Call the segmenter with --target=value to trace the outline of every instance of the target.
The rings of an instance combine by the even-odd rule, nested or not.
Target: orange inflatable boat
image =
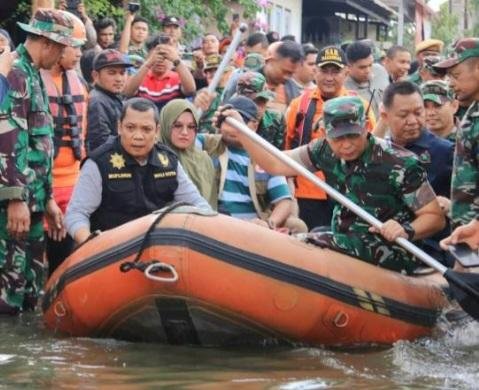
[[[56,271],[48,281],[43,302],[44,319],[48,328],[71,336],[109,337],[138,341],[215,346],[277,342],[348,346],[367,343],[390,344],[400,339],[412,339],[432,333],[439,312],[449,304],[440,283],[388,271],[336,252],[303,243],[292,237],[222,215],[197,214],[192,208],[183,208],[170,213],[149,215],[100,234],[77,249]]]

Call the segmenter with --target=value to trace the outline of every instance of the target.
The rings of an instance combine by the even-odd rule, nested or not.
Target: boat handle
[[[151,264],[145,269],[144,274],[148,279],[160,282],[165,282],[172,283],[177,282],[179,278],[178,274],[175,269],[172,265],[165,263],[157,262]],[[162,277],[152,274],[159,271],[169,272],[173,275],[170,277]]]

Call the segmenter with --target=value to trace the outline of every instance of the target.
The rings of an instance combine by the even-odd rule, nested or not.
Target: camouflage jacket
[[[202,116],[199,126],[199,133],[217,134],[217,130],[213,123],[212,124],[212,119],[222,100],[222,96],[223,94],[224,88],[218,87],[216,90],[216,95],[211,104],[208,110]]]
[[[419,71],[416,71],[410,75],[409,76],[407,79],[407,81],[411,82],[419,86],[421,85],[423,81],[420,75],[419,76]]]
[[[49,109],[48,98],[39,71],[35,68],[31,58],[22,43],[17,49],[18,58],[15,62],[8,76],[10,87],[9,93],[0,106],[0,207],[5,207],[7,199],[24,199],[32,212],[44,211],[46,202],[51,196],[53,144],[53,124]]]
[[[324,139],[311,142],[305,150],[309,155],[314,168],[322,170],[326,176],[326,181],[333,187],[363,209],[381,221],[393,219],[400,223],[411,222],[415,219],[415,212],[429,203],[436,197],[427,179],[426,173],[413,153],[397,146],[390,146],[384,141],[369,135],[368,145],[362,155],[356,161],[346,162],[338,159]],[[338,204],[334,207],[332,222],[332,246],[368,262],[399,271],[411,272],[415,267],[412,257],[402,248],[384,240],[381,236],[368,231],[370,225],[344,206]]]
[[[283,150],[284,146],[285,128],[285,120],[284,115],[276,111],[272,110],[266,110],[260,122],[257,133],[261,136],[266,140],[278,148],[278,149]]]
[[[452,177],[451,192],[451,218],[453,227],[467,223],[476,218],[479,214],[479,102],[474,102],[470,107],[456,133],[456,145]]]
[[[455,120],[456,118],[457,123],[460,123],[463,119],[469,107],[463,106],[459,106],[459,107],[455,114],[454,113]]]

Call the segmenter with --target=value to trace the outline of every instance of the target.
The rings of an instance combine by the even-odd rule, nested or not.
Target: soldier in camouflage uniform
[[[451,88],[449,87],[447,82],[440,80],[425,81],[421,86],[421,94],[422,92],[425,107],[427,128],[436,135],[449,141],[455,144],[456,130],[456,122],[454,115],[458,108],[458,103]]]
[[[473,100],[456,133],[456,144],[451,189],[451,219],[453,228],[468,223],[479,215],[479,75],[479,38],[464,38],[457,41],[454,47],[453,56],[435,66],[442,69],[446,69],[450,79],[450,86],[454,91],[459,101]]]
[[[423,82],[428,80],[423,78],[426,72],[424,72],[425,58],[427,57],[436,56],[440,55],[443,49],[444,45],[442,41],[435,39],[428,39],[421,42],[416,45],[416,59],[418,63],[418,69],[414,73],[409,76],[407,80],[419,86]]]
[[[400,247],[392,243],[398,236],[417,241],[442,229],[445,223],[444,217],[435,198],[435,194],[427,180],[426,173],[413,153],[401,148],[392,146],[368,133],[365,127],[365,113],[363,103],[359,97],[339,97],[326,101],[324,108],[324,125],[326,132],[326,139],[318,139],[286,153],[313,172],[319,169],[325,172],[327,182],[353,202],[380,220],[385,221],[380,231],[370,226],[344,206],[336,205],[333,216],[331,233],[313,234],[310,238],[314,243],[323,244],[376,265],[397,271],[412,272],[416,265],[413,257]],[[229,128],[231,135],[237,136],[252,157],[262,168],[271,173],[295,177],[296,172],[269,154],[236,130]],[[223,114],[238,117],[229,111]]]
[[[248,97],[254,101],[258,108],[258,113],[259,125],[257,133],[273,145],[282,150],[284,146],[284,142],[285,122],[284,115],[278,111],[266,108],[268,101],[274,98],[274,93],[266,89],[266,79],[261,73],[249,71],[239,77],[236,91],[237,95],[242,95]]]
[[[18,46],[17,51],[18,56],[8,76],[10,91],[0,107],[0,313],[14,314],[23,309],[34,309],[43,278],[43,216],[59,230],[63,227],[61,211],[51,197],[51,174],[53,146],[52,140],[53,128],[47,95],[39,73],[40,68],[48,69],[58,62],[65,46],[80,43],[72,39],[73,21],[64,11],[39,9],[29,24],[17,23],[28,34],[25,43]]]

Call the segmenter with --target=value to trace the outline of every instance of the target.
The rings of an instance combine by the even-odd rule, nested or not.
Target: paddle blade
[[[477,320],[479,320],[479,274],[471,273],[464,273],[458,272],[448,269],[444,274],[445,279],[449,282],[449,286],[453,296],[461,307],[472,317]]]

